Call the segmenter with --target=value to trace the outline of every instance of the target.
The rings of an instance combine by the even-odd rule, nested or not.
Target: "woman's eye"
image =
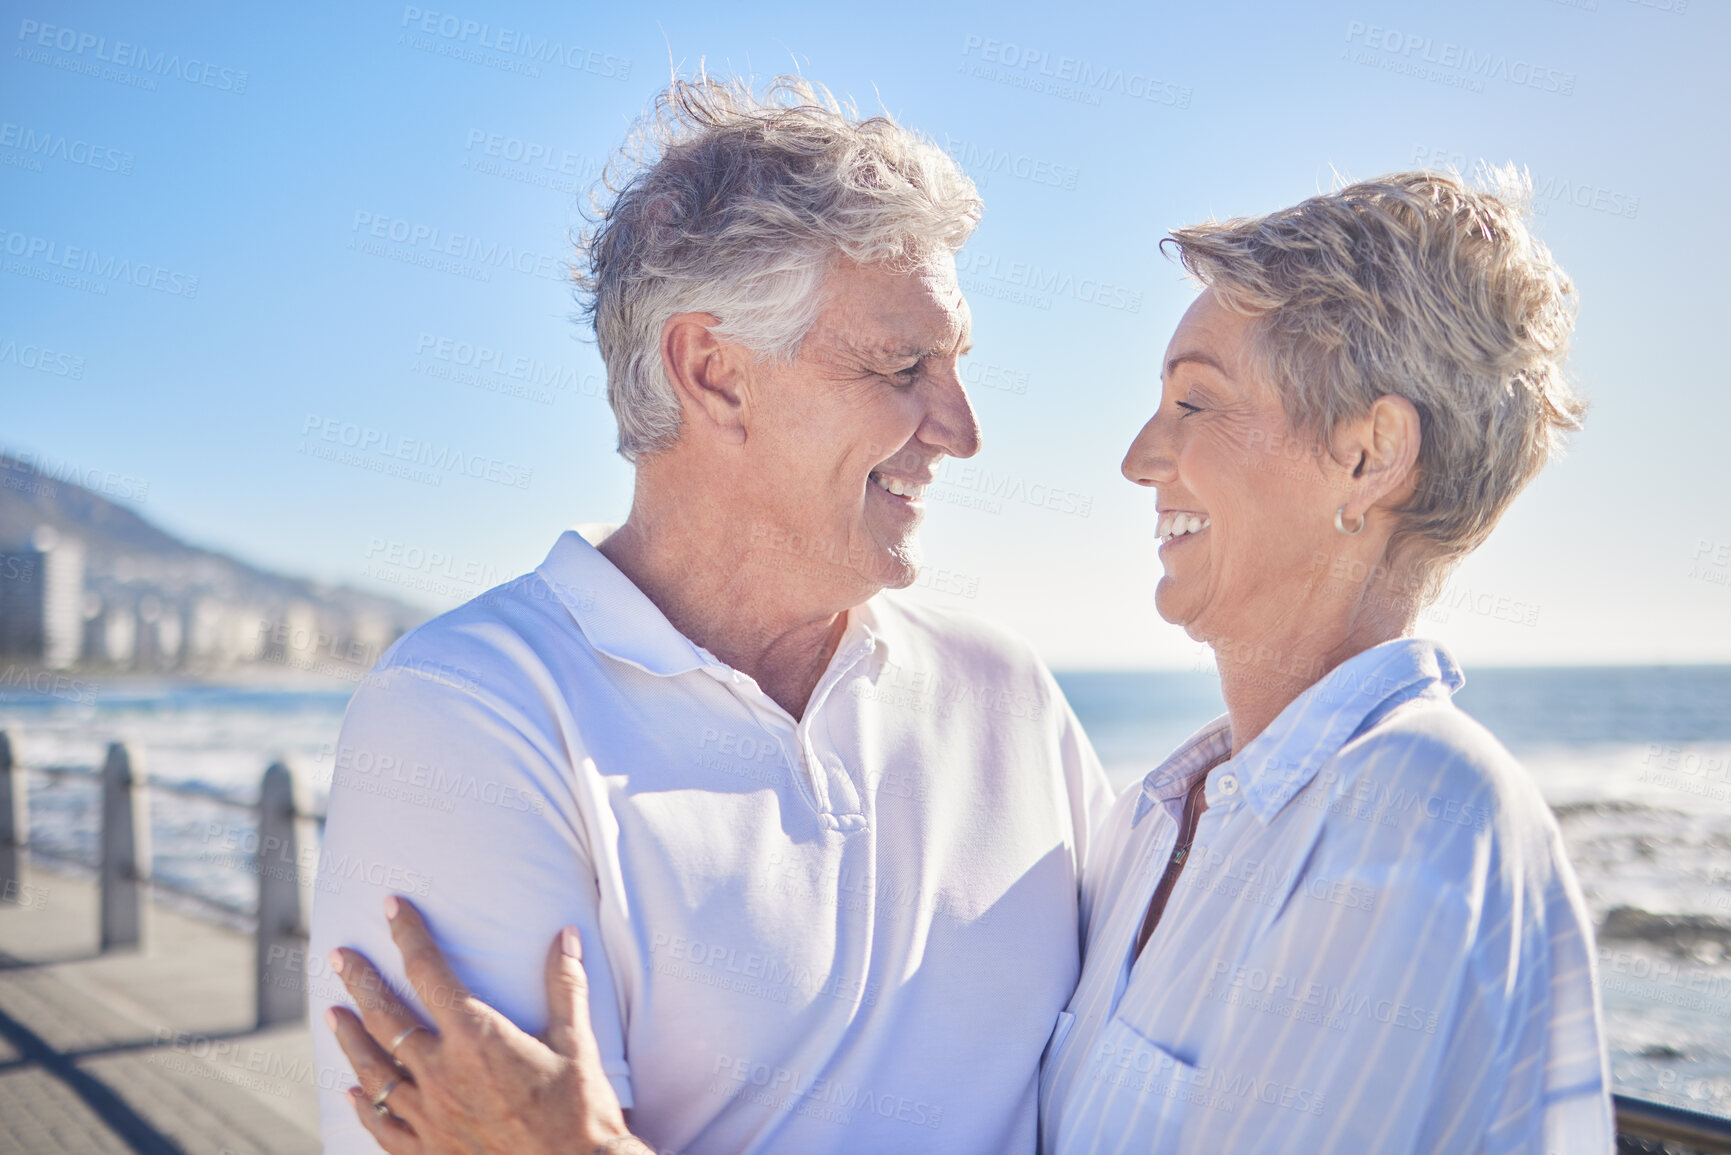
[[[1184,401],[1178,401],[1174,403],[1185,412],[1181,415],[1187,417],[1201,411],[1201,407],[1193,405]]]

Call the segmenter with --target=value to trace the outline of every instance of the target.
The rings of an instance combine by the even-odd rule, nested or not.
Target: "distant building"
[[[77,662],[84,643],[84,559],[82,546],[75,540],[61,538],[52,528],[40,526],[26,547],[0,552],[0,655],[39,662],[48,668],[66,668]]]

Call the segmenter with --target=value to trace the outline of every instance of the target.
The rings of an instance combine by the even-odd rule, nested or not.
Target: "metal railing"
[[[98,884],[98,944],[101,952],[140,948],[144,942],[146,907],[153,889],[173,894],[233,917],[256,917],[256,1021],[259,1028],[302,1019],[306,995],[299,965],[310,922],[312,871],[301,870],[301,848],[317,846],[312,824],[323,822],[323,816],[312,811],[305,786],[287,764],[275,761],[263,773],[257,802],[242,802],[192,785],[149,779],[135,753],[123,742],[110,743],[102,766],[18,766],[7,731],[0,730],[0,893],[23,886],[22,872],[27,855],[95,870]],[[238,907],[171,879],[152,876],[150,847],[149,799],[152,794],[172,795],[252,814],[257,821],[253,865],[258,881],[256,911]],[[29,774],[93,782],[100,792],[96,861],[29,844]]]
[[[1614,1095],[1616,1127],[1620,1139],[1644,1140],[1665,1145],[1662,1150],[1699,1152],[1708,1155],[1731,1153],[1731,1119],[1684,1109],[1624,1095]]]

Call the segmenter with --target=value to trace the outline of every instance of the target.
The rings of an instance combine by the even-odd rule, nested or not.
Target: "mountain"
[[[134,479],[0,451],[0,550],[59,554],[62,571],[81,572],[82,637],[76,642],[80,665],[123,669],[190,670],[274,663],[346,677],[371,666],[385,646],[428,615],[422,610],[384,596],[264,570],[228,555],[185,542],[154,525],[121,501],[143,499],[144,489]]]

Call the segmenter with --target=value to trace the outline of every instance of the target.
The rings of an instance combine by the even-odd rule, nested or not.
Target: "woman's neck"
[[[1378,613],[1338,614],[1331,628],[1307,628],[1264,634],[1253,640],[1210,638],[1207,643],[1214,649],[1223,697],[1230,720],[1234,757],[1277,718],[1298,696],[1344,662],[1367,649],[1410,633],[1414,615],[1404,610]]]

